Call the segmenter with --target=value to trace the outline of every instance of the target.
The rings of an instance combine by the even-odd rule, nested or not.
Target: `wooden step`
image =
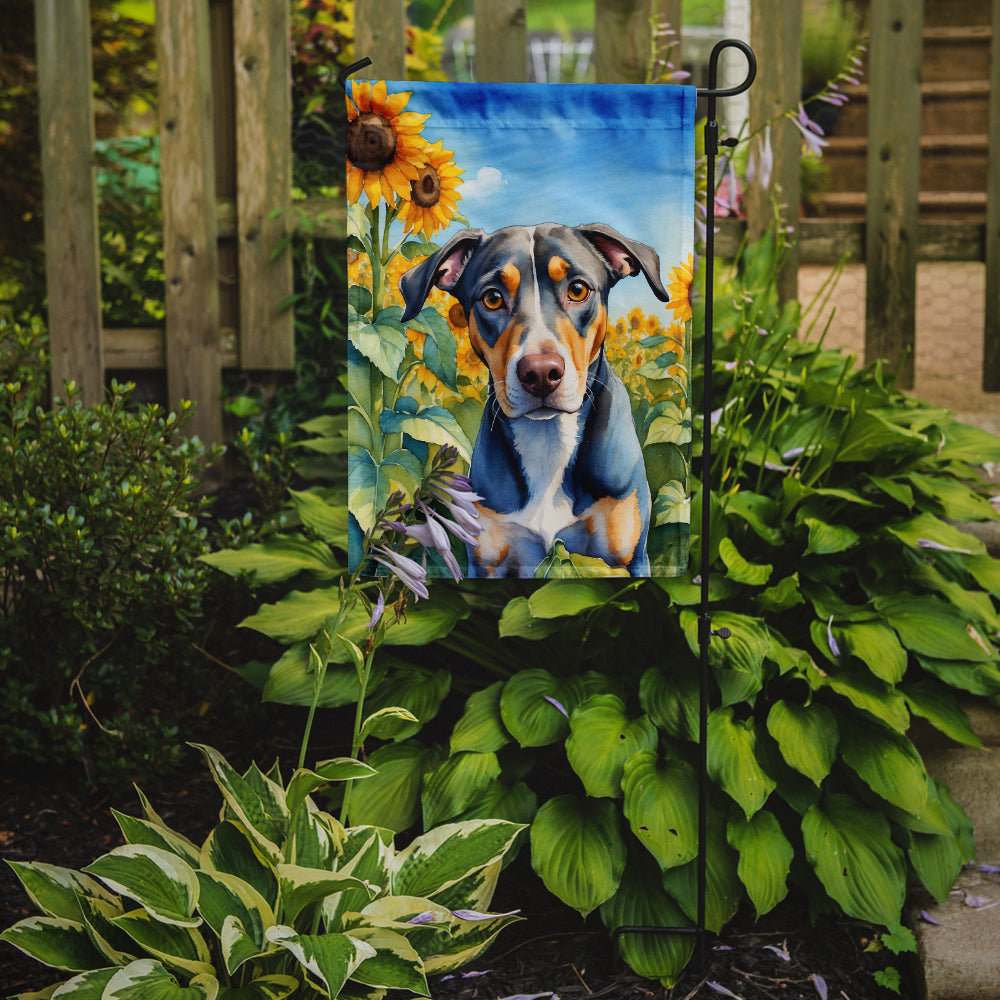
[[[926,83],[968,80],[988,80],[990,75],[990,51],[992,31],[989,25],[977,25],[969,27],[947,26],[925,28],[923,35],[923,52],[921,64],[921,78]]]
[[[942,220],[981,223],[985,216],[987,194],[978,192],[919,192],[919,213],[922,220]],[[825,217],[847,219],[864,220],[866,216],[867,197],[863,191],[849,192],[831,192],[820,195],[815,199]]]
[[[963,134],[987,132],[989,109],[989,80],[960,81],[935,81],[922,84],[921,135],[946,135],[960,128]],[[845,89],[850,101],[842,108],[835,134],[839,136],[867,135],[869,86],[864,83]]]
[[[958,21],[965,25],[989,25],[991,21],[991,0],[924,0],[924,28],[953,25]]]

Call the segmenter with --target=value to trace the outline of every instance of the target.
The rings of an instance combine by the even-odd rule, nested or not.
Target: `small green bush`
[[[51,409],[43,408],[47,359],[39,347],[43,335],[40,323],[0,323],[0,674],[0,743],[7,761],[18,758],[53,764],[83,759],[93,776],[107,776],[141,758],[154,767],[175,751],[176,734],[159,703],[159,693],[191,660],[189,638],[198,620],[207,574],[196,558],[207,550],[206,532],[197,519],[204,503],[194,499],[199,473],[209,456],[202,444],[184,433],[188,405],[169,415],[156,406],[129,408],[131,386],[113,384],[105,403],[84,407],[73,384]]]

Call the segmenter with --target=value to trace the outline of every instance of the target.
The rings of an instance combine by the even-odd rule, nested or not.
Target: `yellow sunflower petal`
[[[422,114],[415,112],[405,112],[395,117],[391,123],[390,123],[398,135],[414,135],[421,130],[424,124],[431,116],[430,114]]]
[[[399,197],[405,201],[410,198],[410,182],[401,169],[394,163],[389,164],[384,167],[382,172],[385,178]]]
[[[359,200],[363,191],[364,171],[352,166],[347,176],[346,183],[346,192],[349,204],[354,204]]]
[[[352,81],[352,97],[359,113],[367,113],[371,111],[371,84],[361,81]]]
[[[372,86],[370,100],[372,113],[383,115],[383,111],[387,96],[387,88],[386,81],[380,80]]]
[[[384,172],[380,172],[379,176],[382,195],[388,205],[393,206],[395,202],[395,192],[392,185],[386,177]]]
[[[370,203],[373,207],[379,203],[381,195],[381,174],[378,172],[369,172],[365,172],[364,181],[364,189]]]
[[[402,112],[414,92],[410,92],[399,92],[389,95],[383,106],[382,114],[390,121]]]

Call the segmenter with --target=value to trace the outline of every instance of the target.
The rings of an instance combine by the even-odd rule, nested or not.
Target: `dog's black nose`
[[[562,357],[554,352],[524,356],[517,362],[516,371],[518,379],[527,392],[539,398],[545,398],[558,388],[564,373],[564,362]]]

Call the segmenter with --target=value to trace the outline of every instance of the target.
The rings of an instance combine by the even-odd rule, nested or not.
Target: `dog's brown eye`
[[[590,287],[583,281],[579,279],[575,279],[568,284],[567,289],[567,294],[569,299],[574,302],[582,302],[587,299],[591,291]]]
[[[488,310],[495,311],[501,308],[504,304],[504,300],[501,292],[495,288],[489,288],[481,298],[481,302]]]

